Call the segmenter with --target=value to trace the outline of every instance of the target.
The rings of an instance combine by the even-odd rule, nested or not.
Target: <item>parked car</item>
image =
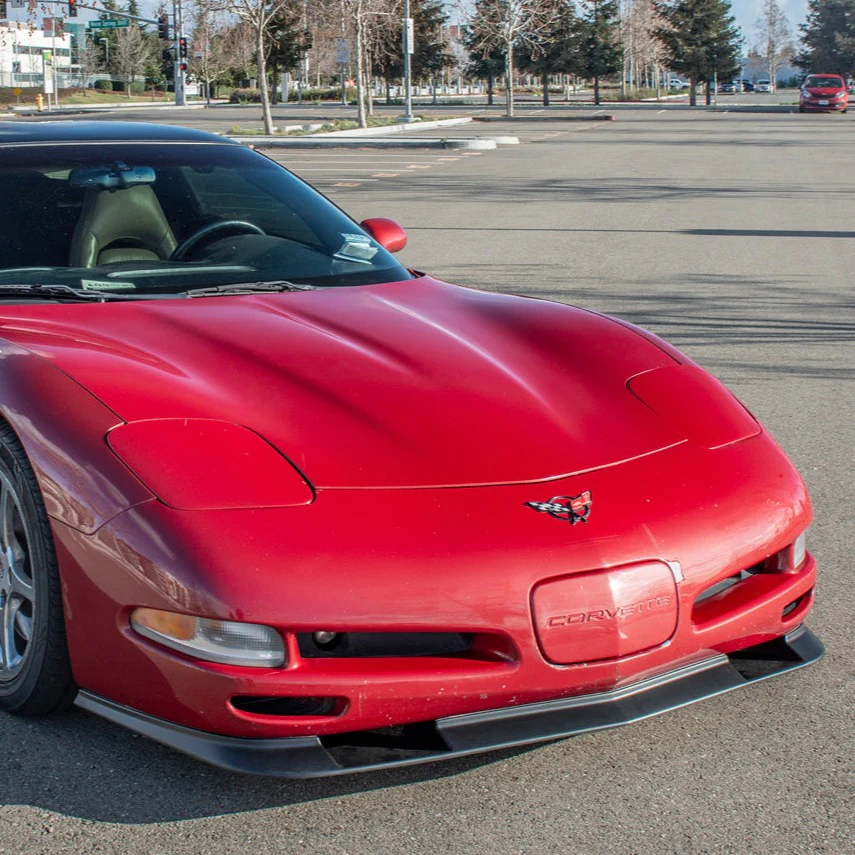
[[[742,86],[744,92],[751,92],[755,91],[755,86],[751,81],[747,79],[741,80]]]
[[[202,759],[242,772],[305,777],[432,760],[554,739],[641,719],[805,666],[822,655],[822,645],[804,624],[814,600],[817,563],[805,546],[813,509],[804,482],[769,433],[725,386],[673,346],[626,321],[565,304],[456,286],[404,266],[391,255],[405,247],[407,233],[389,218],[355,221],[283,166],[228,138],[181,127],[86,121],[0,124],[0,709],[30,717],[78,706]],[[35,769],[38,750],[62,751],[56,731],[26,725]],[[534,251],[528,281],[540,282]],[[774,704],[774,694],[761,691],[754,702]],[[722,722],[738,708],[723,704]]]
[[[766,78],[761,78],[757,80],[755,87],[755,91],[759,93],[768,93],[772,92],[772,85],[770,79]]]
[[[741,81],[730,81],[719,84],[719,92],[725,94],[729,94],[741,92]]]
[[[800,91],[799,112],[837,112],[846,113],[848,108],[848,92],[843,78],[839,75],[821,74],[810,74],[805,80]]]

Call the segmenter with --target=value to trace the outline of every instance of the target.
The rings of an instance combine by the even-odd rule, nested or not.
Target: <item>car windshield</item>
[[[818,77],[808,77],[804,84],[806,88],[843,88],[843,83],[841,78],[837,77],[830,77],[826,76]]]
[[[352,220],[312,188],[280,166],[248,148],[215,143],[161,144],[109,143],[5,146],[0,161],[0,288],[21,285],[62,286],[134,296],[168,294],[232,284],[280,281],[306,286],[348,286],[410,279],[412,275]]]

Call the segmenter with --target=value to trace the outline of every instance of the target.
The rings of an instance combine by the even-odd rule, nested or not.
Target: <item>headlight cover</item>
[[[314,491],[299,471],[283,456],[260,436],[248,429],[222,420],[192,419],[160,419],[132,422],[119,426],[108,433],[107,441],[112,450],[163,503],[180,510],[224,510],[285,507],[310,504],[314,498]]]
[[[211,662],[241,666],[274,668],[283,666],[286,661],[285,646],[282,636],[272,627],[262,625],[219,620],[160,610],[141,607],[134,610],[130,617],[130,625],[136,633],[148,639],[189,656]]]

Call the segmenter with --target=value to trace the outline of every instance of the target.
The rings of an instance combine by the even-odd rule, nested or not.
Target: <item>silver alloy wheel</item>
[[[11,481],[0,470],[0,681],[4,682],[14,679],[20,672],[30,651],[36,606],[35,582],[30,564],[29,535],[20,499]]]

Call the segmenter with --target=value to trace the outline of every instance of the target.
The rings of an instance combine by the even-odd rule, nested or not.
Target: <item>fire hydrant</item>
[[[40,93],[36,95],[36,104],[38,112],[42,112],[44,107],[44,96]]]

